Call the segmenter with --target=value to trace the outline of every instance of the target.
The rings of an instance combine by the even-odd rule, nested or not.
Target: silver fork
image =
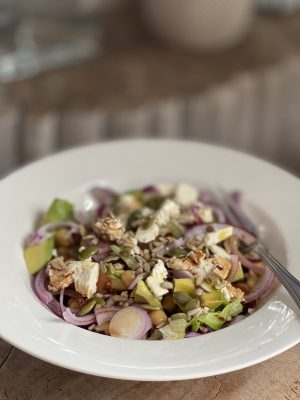
[[[275,259],[263,245],[257,240],[252,246],[253,250],[258,254],[265,263],[276,276],[289,293],[296,303],[300,310],[300,281],[285,268],[279,261]],[[258,232],[256,227],[242,209],[228,194],[224,189],[219,188],[212,194],[219,200],[218,202],[230,224],[244,228],[251,233],[258,237]]]

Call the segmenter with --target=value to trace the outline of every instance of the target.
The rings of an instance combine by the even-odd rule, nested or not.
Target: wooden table
[[[255,366],[231,373],[214,377],[182,381],[156,383],[152,382],[142,382],[115,380],[85,375],[48,364],[32,357],[22,352],[0,340],[0,400],[65,400],[69,399],[76,400],[88,399],[115,400],[144,400],[153,399],[157,400],[182,399],[212,400],[216,399],[229,400],[233,399],[240,400],[296,400],[300,398],[300,344],[284,353],[270,360]]]

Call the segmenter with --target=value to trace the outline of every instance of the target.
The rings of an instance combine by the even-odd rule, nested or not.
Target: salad
[[[86,193],[93,201],[89,210],[80,210],[66,199],[55,199],[42,217],[37,231],[28,237],[25,245],[24,256],[29,273],[34,275],[34,290],[39,299],[54,313],[69,323],[97,333],[123,338],[155,340],[188,338],[213,332],[224,328],[239,321],[252,313],[261,297],[268,291],[274,277],[250,247],[256,238],[242,228],[230,225],[226,220],[222,208],[208,192],[201,192],[189,183],[153,185],[119,194],[104,187],[94,187]],[[235,201],[241,202],[241,196],[234,192]]]

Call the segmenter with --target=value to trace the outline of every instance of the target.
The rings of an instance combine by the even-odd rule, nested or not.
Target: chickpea
[[[156,326],[163,322],[166,322],[168,318],[164,311],[162,310],[152,310],[154,311],[150,311],[150,316],[154,326]]]
[[[176,305],[173,300],[173,296],[170,294],[166,294],[168,295],[164,296],[162,303],[163,308],[169,313],[173,313],[176,309]]]
[[[54,238],[56,246],[59,247],[67,248],[72,247],[73,243],[73,239],[68,229],[62,228],[55,232]]]

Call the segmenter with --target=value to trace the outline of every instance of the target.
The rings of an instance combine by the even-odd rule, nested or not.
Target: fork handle
[[[281,263],[275,259],[261,243],[256,243],[254,248],[257,253],[261,258],[269,267],[289,293],[296,303],[300,310],[300,281],[288,271],[283,267]]]

